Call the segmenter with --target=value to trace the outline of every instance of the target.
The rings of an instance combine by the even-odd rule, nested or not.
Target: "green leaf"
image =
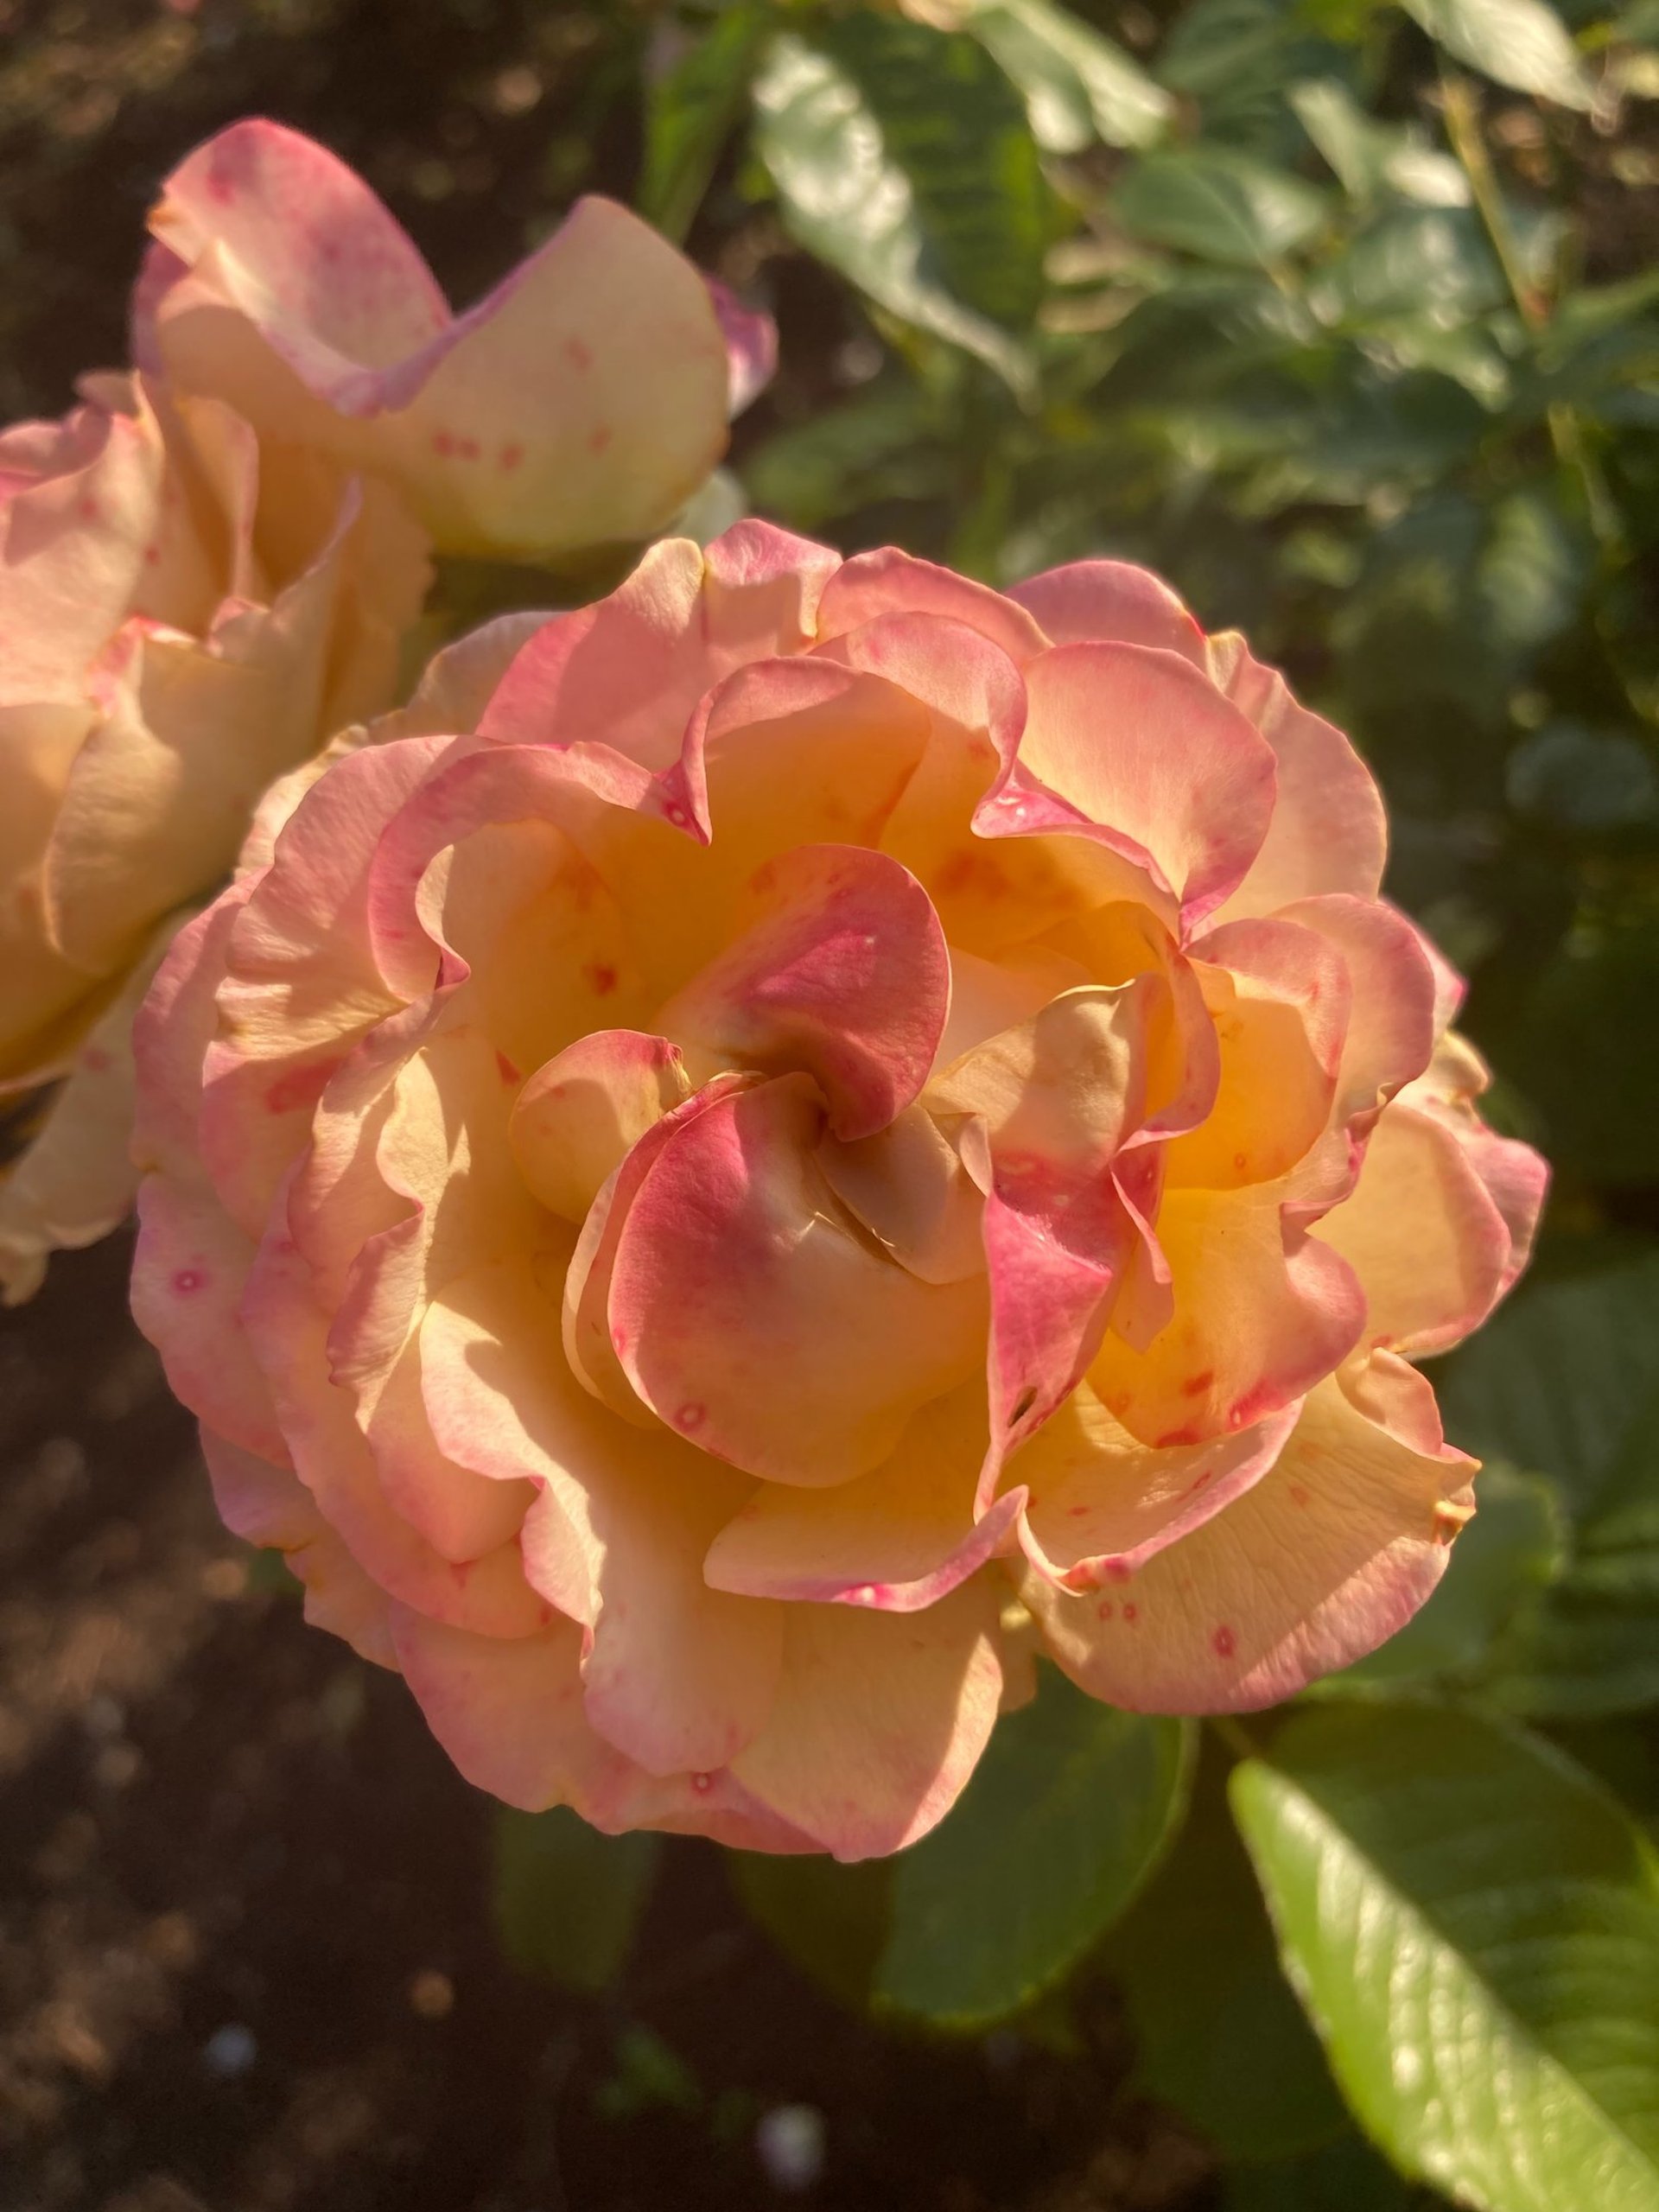
[[[1408,2208],[1427,2208],[1433,2200],[1403,2180],[1360,2138],[1351,2133],[1338,2141],[1289,2160],[1246,2167],[1227,2177],[1224,2212],[1408,2212]]]
[[[1252,1870],[1227,1815],[1223,1788],[1208,1763],[1198,1802],[1174,1847],[1127,1917],[1109,1938],[1103,1962],[1123,1993],[1135,2040],[1137,2085],[1175,2107],[1230,2161],[1280,2159],[1326,2140],[1344,2130],[1346,2115],[1319,2045],[1280,1972],[1272,1929]]]
[[[1051,209],[1034,144],[1011,89],[988,55],[973,42],[865,14],[818,26],[814,45],[791,33],[773,39],[753,84],[757,149],[777,188],[785,219],[796,238],[896,317],[975,353],[1022,393],[1033,385],[1033,359],[1012,331],[1027,329],[1042,295]]]
[[[1459,1713],[1404,1707],[1325,1709],[1294,1719],[1265,1758],[1245,1761],[1231,1777],[1232,1803],[1274,1919],[1287,1971],[1324,2041],[1339,2083],[1364,2127],[1402,2170],[1486,2212],[1560,2212],[1592,2203],[1601,2212],[1655,2212],[1659,2206],[1659,1874],[1641,1835],[1600,1787],[1537,1742]]]
[[[813,531],[871,502],[940,497],[950,489],[953,459],[947,439],[948,429],[927,395],[914,382],[882,381],[838,407],[826,410],[777,433],[747,454],[742,470],[753,511],[778,518],[798,530]]]
[[[1654,1023],[1655,980],[1659,975],[1659,913],[1592,922],[1576,931],[1539,976],[1520,1026],[1504,1042],[1504,1067],[1541,1114],[1544,1149],[1557,1165],[1602,1186],[1659,1183],[1659,1116],[1653,1109],[1659,1082],[1659,1027]]]
[[[1038,1700],[1001,1722],[960,1803],[939,1827],[894,1864],[889,1934],[873,1981],[874,2001],[952,2028],[978,2027],[1013,2012],[1060,1980],[1129,1904],[1179,1826],[1186,1802],[1192,1745],[1191,1724],[1122,1713],[1097,1703],[1046,1667]]]
[[[1224,148],[1202,146],[1154,154],[1137,162],[1116,186],[1110,200],[1115,217],[1135,236],[1227,264],[1273,266],[1317,234],[1326,220],[1327,205],[1323,194],[1291,174]]]
[[[1540,1477],[1522,1475],[1501,1461],[1484,1465],[1477,1481],[1478,1513],[1457,1542],[1442,1580],[1421,1611],[1377,1651],[1316,1685],[1309,1694],[1319,1698],[1421,1689],[1437,1683],[1470,1681],[1478,1675],[1497,1641],[1531,1607],[1563,1565],[1565,1533],[1554,1491]]]
[[[499,1939],[514,1965],[569,1989],[596,1993],[611,1986],[624,1963],[656,1872],[661,1838],[646,1831],[611,1837],[600,1834],[565,1807],[532,1815],[505,1808],[497,1816],[493,1839],[493,1907]]]
[[[1061,156],[1077,154],[1098,140],[1116,147],[1143,148],[1162,137],[1173,113],[1173,101],[1125,52],[1096,29],[1046,0],[977,0],[963,19],[963,27],[982,44],[1023,93],[1032,134],[1044,149]]]
[[[1659,1416],[1659,1255],[1587,1274],[1529,1283],[1436,1378],[1451,1440],[1477,1454],[1503,1457],[1547,1473],[1560,1484],[1576,1518],[1587,1520],[1607,1493],[1626,1453]]]
[[[1511,753],[1506,771],[1506,791],[1510,804],[1518,811],[1552,827],[1595,835],[1659,821],[1659,770],[1651,750],[1630,734],[1598,732],[1576,721],[1561,718],[1531,733]]]
[[[1468,205],[1471,195],[1461,168],[1451,156],[1422,143],[1409,131],[1377,123],[1362,109],[1339,79],[1311,79],[1290,86],[1287,99],[1308,135],[1351,198],[1364,202],[1388,190],[1426,207],[1461,207]]]
[[[1592,92],[1566,27],[1547,0],[1402,0],[1402,4],[1434,41],[1459,60],[1502,84],[1575,109],[1589,109]]]
[[[1452,1361],[1440,1384],[1450,1436],[1481,1452],[1520,1453],[1555,1480],[1571,1517],[1567,1561],[1536,1610],[1522,1615],[1493,1647],[1485,1691],[1511,1711],[1542,1717],[1609,1715],[1659,1701],[1659,1258],[1589,1275],[1529,1286]]]
[[[743,109],[750,74],[772,18],[766,8],[726,5],[709,25],[696,32],[678,60],[647,86],[645,161],[636,202],[641,214],[677,243],[685,238],[729,136]]]
[[[868,2002],[872,1980],[888,1933],[892,1862],[873,1859],[844,1866],[827,1858],[773,1856],[730,1850],[725,1860],[737,1893],[752,1916],[798,1967],[832,1995],[856,2010]]]

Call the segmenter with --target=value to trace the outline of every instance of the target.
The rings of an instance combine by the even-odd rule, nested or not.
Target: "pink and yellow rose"
[[[363,181],[320,144],[268,120],[236,124],[197,149],[168,176],[150,219],[155,239],[135,300],[134,358],[181,391],[210,393],[232,404],[263,434],[279,435],[396,485],[445,553],[553,559],[613,543],[637,543],[664,527],[701,486],[726,449],[728,422],[771,372],[772,326],[743,309],[639,218],[608,199],[584,198],[552,236],[472,309],[455,315],[414,243]]]
[[[769,372],[772,334],[635,217],[607,201],[583,201],[559,232],[467,315],[453,316],[415,246],[365,184],[321,146],[272,123],[238,123],[192,154],[168,179],[151,221],[157,237],[135,296],[134,346],[142,376],[88,378],[82,404],[60,423],[22,423],[0,435],[0,738],[12,791],[0,839],[0,1093],[19,1113],[0,1190],[0,1295],[27,1297],[53,1249],[87,1243],[116,1225],[131,1205],[130,1018],[172,926],[225,879],[264,786],[397,696],[399,650],[423,609],[429,533],[449,553],[564,557],[652,533],[678,511],[724,451],[728,419]]]
[[[890,550],[851,559],[750,523],[708,549],[668,541],[597,607],[480,633],[440,660],[413,711],[270,816],[238,883],[180,937],[140,1021],[144,1184],[135,1304],[203,1431],[220,1508],[234,1529],[289,1553],[313,1618],[402,1673],[463,1773],[520,1806],[568,1802],[603,1828],[653,1826],[849,1859],[898,1849],[943,1816],[1042,1649],[1085,1688],[1126,1708],[1196,1713],[1264,1705],[1376,1646],[1427,1597],[1471,1508],[1472,1462],[1444,1442],[1431,1388],[1411,1361],[1477,1326],[1522,1266],[1543,1190],[1542,1163],[1480,1122],[1481,1064],[1447,1029],[1459,987],[1414,926],[1377,896],[1385,842],[1378,794],[1352,748],[1231,636],[1209,639],[1154,578],[1108,562],[1060,569],[1002,595]]]
[[[131,1016],[171,924],[227,874],[264,786],[315,753],[331,731],[391,703],[401,636],[417,616],[428,573],[424,536],[387,492],[346,478],[315,454],[264,441],[217,400],[178,398],[134,378],[89,377],[79,405],[60,422],[22,423],[0,435],[0,745],[9,772],[0,858],[0,1095],[31,1102],[31,1139],[0,1184],[0,1288],[13,1300],[34,1290],[50,1250],[102,1236],[129,1211],[137,1179],[129,1160]],[[31,1095],[59,1084],[42,1108]]]

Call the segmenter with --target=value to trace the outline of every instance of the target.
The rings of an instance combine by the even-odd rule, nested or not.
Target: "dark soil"
[[[800,1980],[738,1912],[715,1849],[675,1843],[626,1975],[601,2005],[516,1974],[493,1941],[485,1878],[491,1806],[453,1774],[401,1684],[304,1624],[290,1595],[261,1589],[248,1553],[219,1527],[187,1419],[123,1313],[126,1240],[57,1261],[38,1302],[0,1324],[0,2204],[10,2212],[740,2212],[787,2202],[757,2157],[756,2125],[779,2106],[810,2105],[825,2122],[824,2177],[798,2200],[826,2212],[1079,2212],[1118,2206],[1194,2212],[1207,2202],[1204,2159],[1163,2120],[1120,2094],[1124,2057],[1108,2000],[1083,2007],[1084,2050],[1066,2058],[1013,2035],[951,2046],[890,2037],[845,2014]],[[645,2028],[685,2072],[654,2093]]]

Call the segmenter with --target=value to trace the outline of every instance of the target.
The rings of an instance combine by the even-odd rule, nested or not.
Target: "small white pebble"
[[[229,2023],[216,2030],[203,2047],[202,2060],[207,2070],[219,2079],[229,2081],[239,2079],[251,2069],[257,2056],[257,2041],[251,2029],[240,2023]]]
[[[826,2126],[823,2114],[816,2107],[799,2104],[778,2107],[766,2113],[756,2126],[755,2151],[765,2174],[774,2188],[787,2194],[801,2194],[811,2189],[823,2175],[826,2154]]]

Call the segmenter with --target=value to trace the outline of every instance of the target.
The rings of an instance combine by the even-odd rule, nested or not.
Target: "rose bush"
[[[649,537],[665,525],[703,482],[726,448],[728,418],[770,374],[773,334],[768,319],[745,312],[638,216],[607,199],[584,198],[552,236],[476,306],[455,316],[412,240],[363,181],[319,143],[265,119],[237,123],[195,150],[168,177],[150,219],[155,238],[134,300],[134,359],[181,390],[215,395],[257,427],[396,484],[446,553],[547,559]]]
[[[402,1673],[463,1773],[520,1806],[569,1802],[601,1827],[690,1828],[748,1846],[859,1857],[902,1847],[947,1810],[1041,1648],[1086,1689],[1128,1708],[1199,1712],[1261,1706],[1376,1646],[1423,1602],[1471,1510],[1472,1462],[1444,1442],[1431,1389],[1411,1362],[1472,1329],[1522,1265],[1542,1193],[1542,1162],[1479,1121],[1480,1063],[1447,1029],[1459,986],[1412,925],[1378,897],[1384,826],[1373,782],[1351,748],[1230,636],[1209,639],[1154,578],[1108,562],[1061,569],[1003,595],[890,550],[851,559],[749,523],[708,549],[664,542],[608,601],[575,614],[486,630],[441,659],[413,711],[267,817],[237,885],[180,937],[140,1020],[142,1224],[134,1301],[203,1434],[221,1510],[239,1532],[289,1553],[313,1618]]]
[[[59,423],[22,423],[0,435],[0,742],[11,772],[0,843],[0,1088],[14,1100],[60,1083],[0,1190],[0,1287],[11,1300],[33,1291],[50,1249],[101,1236],[128,1211],[136,1180],[128,1159],[131,1016],[169,916],[205,896],[228,871],[265,785],[313,754],[332,730],[391,703],[402,635],[418,613],[428,574],[424,535],[386,491],[348,479],[316,455],[264,440],[217,400],[178,398],[133,378],[89,377],[80,405]]]

